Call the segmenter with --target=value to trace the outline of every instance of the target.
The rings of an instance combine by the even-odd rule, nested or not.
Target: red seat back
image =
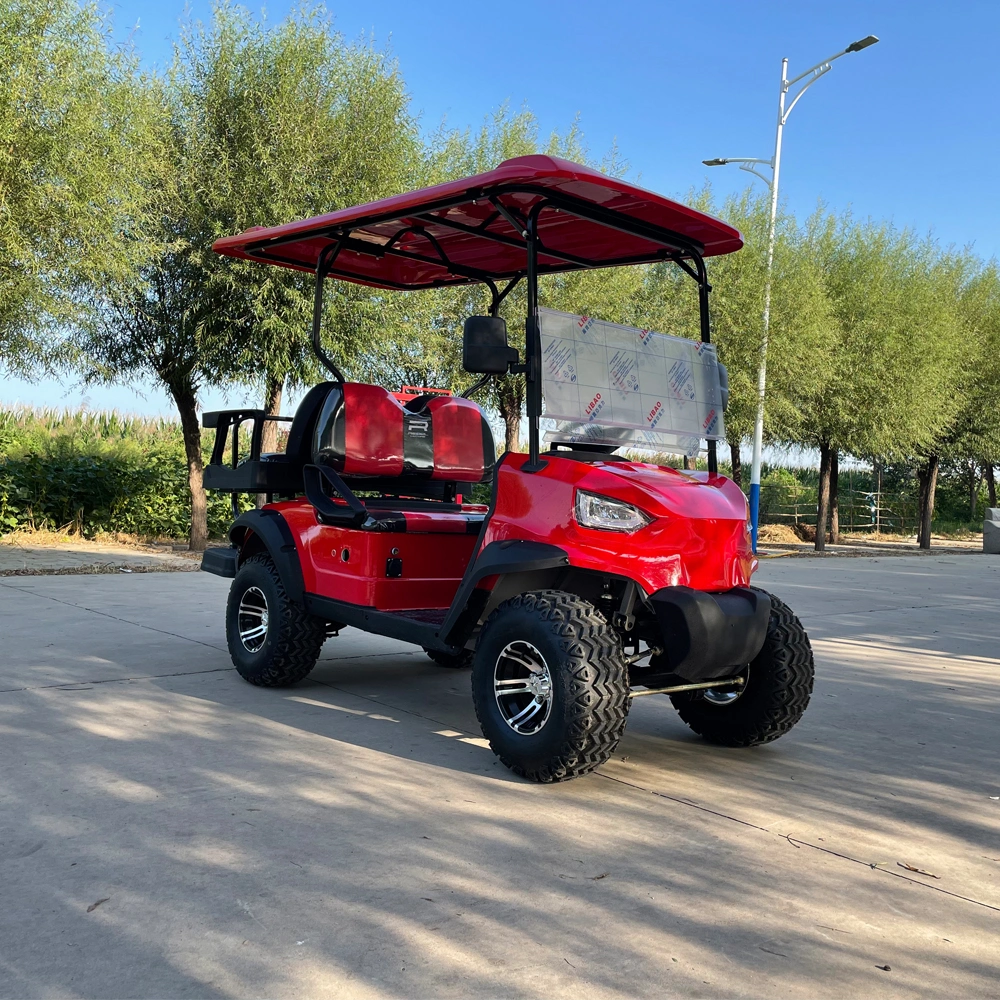
[[[490,478],[495,460],[495,448],[491,430],[478,405],[460,397],[438,395],[417,397],[403,404],[389,391],[374,385],[346,383],[342,387],[332,386],[317,421],[313,452],[313,462],[329,465],[346,477],[394,477],[409,475],[437,480],[479,482]]]

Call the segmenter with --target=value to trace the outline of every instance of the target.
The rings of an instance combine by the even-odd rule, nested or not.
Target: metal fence
[[[918,521],[918,501],[912,488],[874,489],[871,474],[856,477],[853,472],[841,473],[838,486],[839,529],[843,532],[862,532],[909,535],[916,532]],[[815,525],[817,512],[818,484],[799,481],[789,470],[777,469],[762,478],[760,508],[761,523],[796,525],[800,523]]]

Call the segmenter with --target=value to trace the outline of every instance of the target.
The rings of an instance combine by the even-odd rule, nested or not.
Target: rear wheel
[[[740,689],[722,688],[672,695],[671,699],[682,719],[697,733],[712,743],[733,747],[748,747],[773,741],[791,729],[801,718],[808,704],[813,687],[814,661],[807,633],[794,613],[780,599],[770,596],[771,609],[766,638],[761,651],[745,670],[746,684]]]
[[[244,680],[259,686],[287,686],[303,680],[316,665],[326,634],[326,623],[309,615],[289,598],[274,563],[265,552],[249,557],[238,571],[231,587],[227,608],[227,641],[234,665]]]
[[[475,708],[485,737],[500,760],[518,775],[540,782],[555,782],[587,773],[609,759],[624,732],[629,704],[629,679],[618,636],[592,604],[572,594],[551,590],[522,594],[499,605],[484,625],[474,656],[472,682]]]
[[[424,651],[431,660],[441,666],[456,669],[465,669],[471,667],[474,655],[472,650],[462,650],[457,653],[449,653],[424,647]]]

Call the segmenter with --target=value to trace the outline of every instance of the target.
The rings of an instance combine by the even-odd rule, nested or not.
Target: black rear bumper
[[[650,595],[662,636],[664,655],[657,658],[656,667],[692,682],[727,676],[754,659],[764,644],[770,613],[770,599],[765,592],[748,588],[736,588],[722,593],[710,593],[680,586],[664,588]]]
[[[222,577],[231,578],[236,576],[239,552],[235,547],[212,547],[204,550],[200,569]]]

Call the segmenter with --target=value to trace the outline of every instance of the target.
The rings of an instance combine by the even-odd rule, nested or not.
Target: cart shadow
[[[332,990],[389,996],[577,996],[748,995],[740,983],[816,996],[816,983],[840,983],[863,995],[876,989],[877,964],[892,964],[897,991],[925,995],[992,982],[996,969],[986,950],[936,963],[925,935],[933,920],[880,872],[860,880],[843,862],[809,859],[766,832],[658,799],[614,780],[622,761],[575,782],[543,787],[508,776],[489,751],[438,732],[474,723],[464,674],[451,675],[417,657],[388,655],[375,661],[325,661],[314,680],[285,691],[252,688],[228,671],[43,695],[40,708],[9,712],[6,721],[29,741],[40,710],[51,718],[29,777],[6,787],[9,814],[24,816],[24,837],[43,846],[4,863],[11,905],[0,918],[0,933],[27,922],[38,927],[35,946],[7,951],[10,995],[48,995],[68,988],[80,995],[321,995]],[[733,754],[696,743],[656,708],[637,711],[626,744],[630,783],[652,787],[655,765],[719,787],[738,785],[747,774],[718,771]],[[96,961],[38,970],[30,956],[66,937],[37,921],[73,907],[75,939]],[[888,903],[924,921],[922,933],[873,937],[858,920]],[[950,911],[948,937],[982,940],[991,922],[972,907]],[[805,805],[852,807],[839,785],[803,790]],[[765,747],[752,761],[763,772],[800,755],[791,738],[786,753]],[[53,836],[53,793],[61,789],[60,811],[75,818],[78,835]],[[787,905],[790,893],[809,901],[809,919]],[[86,901],[111,896],[95,917],[84,914]],[[869,763],[848,762],[856,780]],[[755,790],[772,795],[762,774]]]

